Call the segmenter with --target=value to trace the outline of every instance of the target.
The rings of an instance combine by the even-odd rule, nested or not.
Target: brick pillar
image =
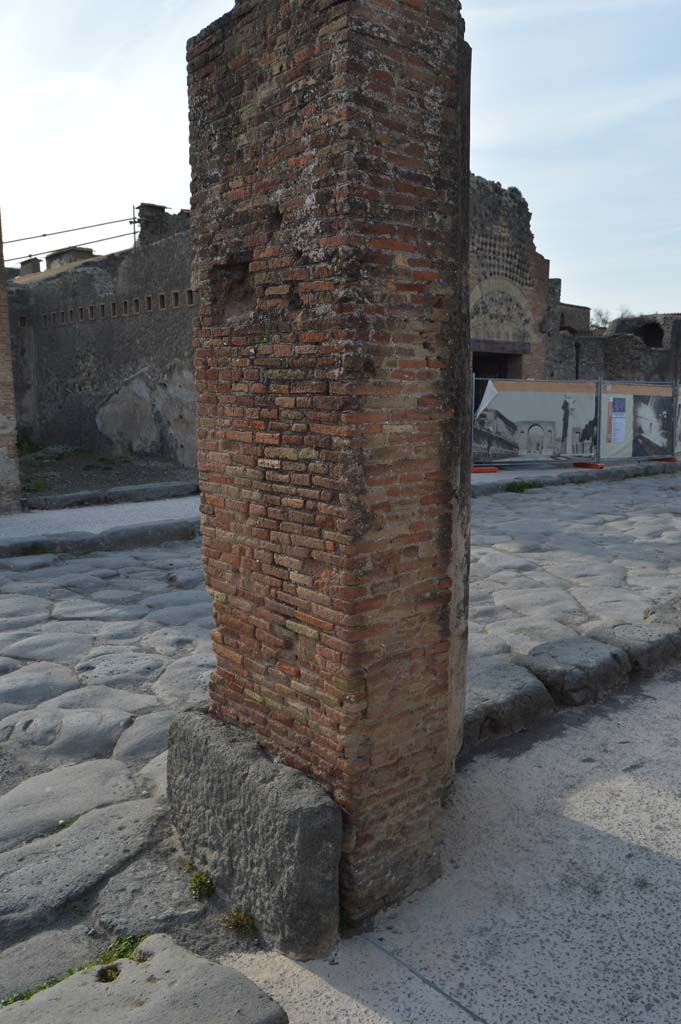
[[[458,0],[237,0],[235,8],[188,43],[194,279],[202,297],[194,331],[204,564],[217,624],[213,635],[218,662],[209,693],[214,716],[255,728],[261,744],[327,785],[344,810],[347,828],[341,872],[343,905],[357,919],[429,882],[438,872],[441,806],[460,732],[467,619],[470,375],[468,324],[469,54]]]
[[[19,510],[20,489],[16,442],[16,415],[13,373],[10,338],[8,302],[4,266],[2,255],[2,230],[0,222],[0,514]]]

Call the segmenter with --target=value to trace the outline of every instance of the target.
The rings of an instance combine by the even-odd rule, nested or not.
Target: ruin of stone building
[[[470,211],[471,233],[470,256],[470,279],[471,331],[474,374],[481,378],[541,378],[545,376],[547,347],[550,338],[557,328],[559,319],[560,281],[550,278],[550,263],[536,249],[531,226],[531,213],[527,202],[517,188],[505,188],[497,183],[472,174]]]
[[[170,216],[162,206],[145,202],[138,207],[141,230],[139,247],[103,257],[76,246],[50,255],[41,274],[39,259],[28,259],[10,279],[11,325],[19,431],[35,445],[62,444],[102,453],[140,452],[163,455],[189,466],[195,461],[191,322],[197,300],[192,289],[187,212]],[[471,247],[470,278],[474,371],[481,376],[511,377],[542,376],[548,338],[556,323],[561,284],[549,278],[549,263],[535,251],[528,205],[519,192],[471,175]]]
[[[36,447],[59,444],[97,453],[145,453],[162,455],[188,467],[195,464],[196,452],[191,323],[197,302],[191,283],[188,212],[172,215],[156,204],[139,205],[140,235],[136,247],[106,256],[94,256],[91,249],[73,247],[48,255],[44,272],[38,260],[31,260],[9,279],[11,327],[18,429]]]
[[[546,376],[561,379],[666,382],[679,382],[681,378],[681,313],[643,315],[615,319],[606,330],[595,331],[585,330],[583,317],[576,329],[571,329],[571,321],[563,322],[561,329],[550,337],[547,349]]]
[[[90,249],[74,246],[49,255],[42,273],[40,259],[31,258],[7,273],[18,432],[34,445],[62,444],[99,453],[139,453],[161,455],[188,467],[195,463],[191,323],[199,297],[192,287],[188,211],[170,215],[162,205],[144,203],[139,206],[140,236],[138,246],[107,256],[95,256]],[[550,277],[550,264],[535,248],[529,205],[519,191],[472,174],[470,196],[470,278],[473,369],[481,384],[486,377],[669,381],[681,378],[681,313],[616,319],[606,331],[591,331],[589,307],[562,302],[560,279]]]

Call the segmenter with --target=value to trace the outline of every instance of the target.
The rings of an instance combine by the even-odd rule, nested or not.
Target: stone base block
[[[281,951],[297,959],[305,960],[328,954],[337,940],[339,911],[339,869],[342,835],[341,809],[319,784],[299,771],[273,760],[248,731],[220,723],[202,709],[191,709],[180,714],[170,730],[168,762],[168,797],[173,821],[185,849],[199,869],[206,871],[232,906],[251,914],[262,937]]]

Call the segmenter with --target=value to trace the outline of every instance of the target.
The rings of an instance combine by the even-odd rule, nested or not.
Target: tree
[[[610,312],[602,308],[596,308],[592,310],[591,317],[591,326],[595,328],[607,328],[610,322]]]

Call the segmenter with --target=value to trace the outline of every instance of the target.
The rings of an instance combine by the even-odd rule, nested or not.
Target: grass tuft
[[[225,928],[233,931],[241,937],[245,938],[254,935],[255,931],[255,924],[252,915],[246,912],[236,908],[232,908],[224,915],[223,920]]]

